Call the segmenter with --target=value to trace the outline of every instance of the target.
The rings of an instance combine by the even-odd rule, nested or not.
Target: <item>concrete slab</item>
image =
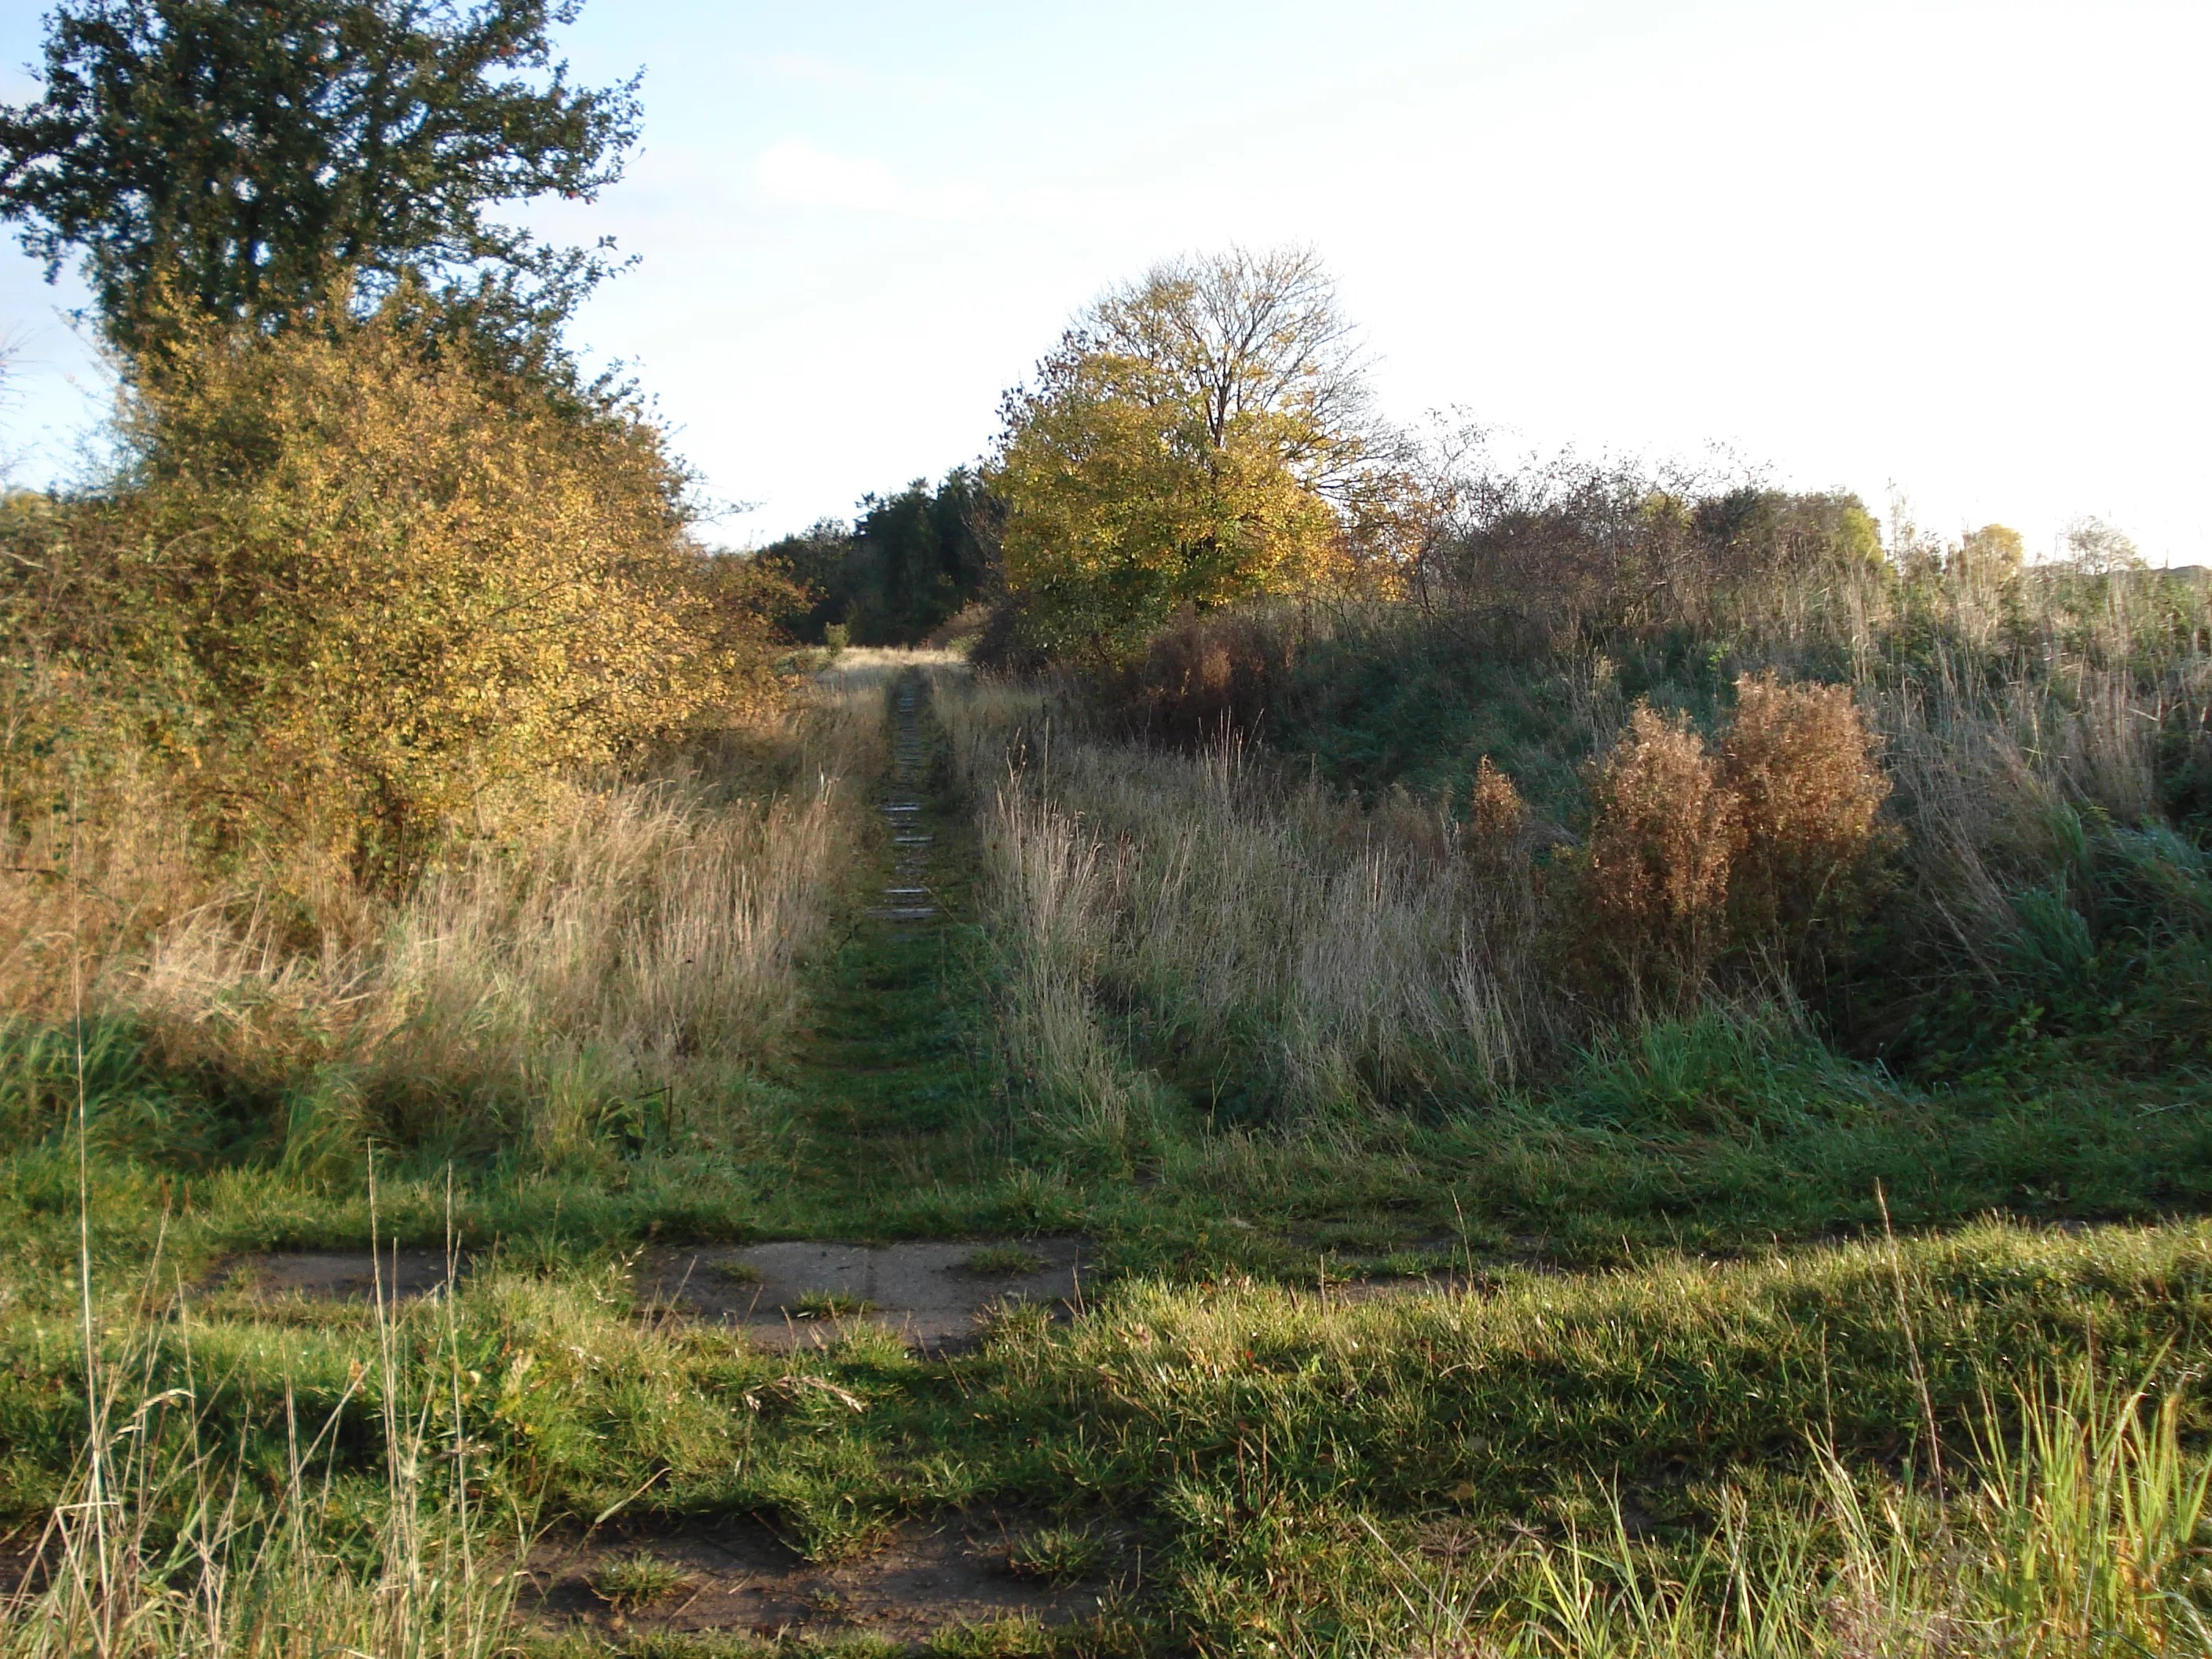
[[[742,1327],[753,1341],[770,1348],[827,1344],[848,1323],[862,1322],[896,1332],[923,1352],[947,1352],[973,1344],[984,1314],[1000,1303],[1029,1302],[1062,1310],[1080,1304],[1082,1242],[1070,1237],[1026,1240],[915,1241],[874,1246],[796,1240],[744,1246],[702,1246],[661,1252],[643,1265],[636,1284],[641,1298],[690,1316]]]
[[[228,1262],[215,1281],[223,1288],[264,1296],[301,1295],[318,1301],[372,1300],[380,1291],[386,1300],[405,1301],[425,1295],[446,1284],[449,1271],[448,1259],[442,1250],[386,1249],[373,1255],[368,1250],[264,1253]],[[469,1265],[465,1257],[452,1266],[454,1278],[465,1278]]]

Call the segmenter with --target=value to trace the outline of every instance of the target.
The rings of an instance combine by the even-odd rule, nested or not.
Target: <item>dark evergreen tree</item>
[[[917,643],[988,591],[994,568],[992,549],[997,508],[970,468],[951,470],[936,488],[919,478],[895,495],[864,497],[856,525],[828,520],[764,549],[763,557],[782,567],[811,595],[808,609],[782,619],[797,638],[819,643],[829,625],[843,624],[853,644],[900,645]]]

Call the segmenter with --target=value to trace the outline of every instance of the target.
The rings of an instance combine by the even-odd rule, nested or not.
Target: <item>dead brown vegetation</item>
[[[1879,745],[1847,687],[1784,684],[1771,672],[1736,681],[1737,707],[1716,750],[1687,722],[1638,705],[1621,739],[1594,769],[1592,827],[1577,866],[1579,951],[1612,971],[1633,991],[1680,995],[1702,989],[1723,958],[1731,953],[1771,970],[1814,971],[1841,927],[1861,913],[1875,892],[1874,861],[1884,842],[1878,813],[1892,787],[1879,762]]]
[[[1239,611],[1205,617],[1188,616],[1155,637],[1144,654],[1120,672],[1109,690],[1112,705],[1135,735],[1188,751],[1228,735],[1256,736],[1283,694],[1296,653],[1295,635],[1270,613]]]

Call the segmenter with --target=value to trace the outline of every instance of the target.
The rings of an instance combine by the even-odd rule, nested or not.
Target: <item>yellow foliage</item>
[[[1002,547],[1007,580],[1027,601],[1049,645],[1107,660],[1126,657],[1175,611],[1212,610],[1254,595],[1287,591],[1338,573],[1358,539],[1347,535],[1348,504],[1372,498],[1396,511],[1402,504],[1361,470],[1368,447],[1354,418],[1360,401],[1328,283],[1308,254],[1285,253],[1161,268],[1132,289],[1109,295],[1041,366],[1036,384],[1009,397],[1001,448],[987,481],[1007,507]]]
[[[131,543],[118,578],[141,605],[142,651],[189,665],[205,713],[190,754],[206,798],[235,826],[329,836],[348,847],[362,872],[402,872],[457,818],[538,793],[562,770],[605,763],[692,726],[735,690],[761,690],[761,631],[712,604],[685,528],[679,475],[651,427],[616,415],[582,416],[526,387],[488,384],[459,353],[434,354],[400,322],[387,319],[271,337],[198,327],[142,371],[126,425],[145,461],[141,482],[118,505]]]

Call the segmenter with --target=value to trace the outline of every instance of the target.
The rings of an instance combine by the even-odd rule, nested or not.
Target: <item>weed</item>
[[[788,1310],[793,1316],[801,1319],[832,1320],[855,1317],[876,1311],[878,1304],[845,1291],[831,1289],[814,1289],[805,1291],[790,1304]]]
[[[1412,1279],[1425,1278],[1449,1271],[1455,1261],[1449,1252],[1438,1250],[1396,1250],[1364,1265],[1363,1272],[1372,1277]]]
[[[1036,1529],[1012,1542],[1005,1557],[1008,1571],[1017,1576],[1036,1578],[1056,1586],[1066,1586],[1101,1572],[1112,1554],[1105,1539],[1086,1528],[1054,1527]]]
[[[594,1594],[619,1613],[634,1613],[677,1598],[692,1587],[680,1565],[642,1550],[606,1564],[591,1575],[588,1583]]]
[[[1060,1650],[1053,1632],[1033,1617],[1018,1617],[996,1620],[953,1625],[932,1636],[924,1650],[934,1659],[1042,1659]]]
[[[1594,817],[1577,894],[1586,903],[1591,946],[1635,985],[1656,981],[1662,990],[1675,995],[1701,990],[1712,962],[1726,942],[1724,915],[1739,804],[1723,783],[1721,767],[1685,717],[1667,718],[1640,704],[1631,716],[1629,731],[1600,767],[1593,781]]]

